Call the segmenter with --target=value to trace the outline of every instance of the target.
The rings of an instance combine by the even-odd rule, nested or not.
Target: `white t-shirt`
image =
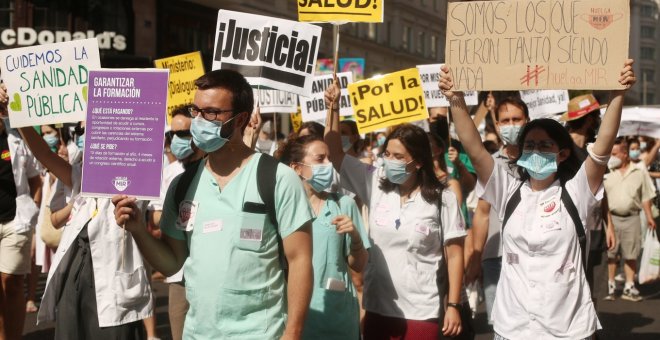
[[[368,311],[386,316],[417,320],[424,320],[438,317],[440,302],[436,279],[438,264],[443,256],[444,244],[451,239],[464,237],[466,233],[465,226],[456,197],[450,190],[442,191],[442,208],[439,215],[436,201],[428,204],[418,192],[401,206],[398,189],[387,193],[379,189],[379,181],[384,175],[383,169],[364,164],[357,159],[347,155],[344,159],[341,170],[341,186],[355,193],[370,208],[369,225],[369,236],[372,246],[364,277],[363,307]]]
[[[503,243],[502,270],[492,313],[495,331],[507,339],[584,339],[600,328],[583,267],[581,251],[574,225],[560,198],[561,188],[558,180],[545,190],[533,192],[527,180],[521,188],[521,200],[502,233]],[[512,176],[497,163],[485,187],[480,181],[477,186],[477,192],[497,210],[501,221],[504,216],[506,203],[521,182]],[[596,195],[591,194],[584,163],[576,175],[565,185],[579,213],[582,224],[586,225],[587,216],[603,197],[603,186],[599,188]]]

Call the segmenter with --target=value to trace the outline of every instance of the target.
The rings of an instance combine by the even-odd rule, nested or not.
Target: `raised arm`
[[[625,93],[636,81],[635,75],[632,67],[633,63],[633,59],[627,59],[620,73],[619,83],[626,86],[625,90],[612,91],[610,95],[610,100],[598,132],[598,136],[590,151],[591,157],[587,157],[585,167],[591,191],[595,193],[601,185],[605,171],[607,166],[607,162],[602,160],[609,158],[613,145],[619,129]],[[594,157],[599,159],[602,161],[595,161]]]
[[[48,146],[41,136],[37,133],[35,129],[31,127],[27,127],[18,129],[24,141],[28,146],[37,160],[65,185],[73,190],[72,169],[71,165],[65,160],[50,150]]]
[[[483,185],[487,182],[493,170],[494,162],[491,156],[483,145],[477,128],[469,115],[462,92],[457,92],[453,91],[453,77],[448,66],[443,65],[441,69],[441,76],[439,84],[440,91],[446,96],[450,103],[452,116],[456,131],[463,146],[471,160],[477,174],[478,179]]]
[[[254,151],[262,125],[262,119],[260,113],[260,108],[258,105],[255,110],[252,114],[250,120],[244,130],[243,139],[244,144]]]
[[[341,167],[345,154],[342,148],[341,137],[339,123],[339,109],[340,89],[337,79],[335,79],[332,85],[328,87],[325,92],[325,101],[326,105],[329,109],[326,119],[326,123],[324,136],[325,142],[329,149],[329,159],[332,163],[335,170],[339,172],[341,171]]]
[[[653,146],[646,155],[643,160],[645,162],[646,166],[650,166],[655,160],[660,149],[660,139],[658,138],[657,138],[653,141],[655,142]]]
[[[313,282],[311,222],[307,222],[304,226],[283,239],[283,248],[289,267],[287,286],[288,318],[284,334],[281,339],[293,340],[294,339],[300,339],[311,298]]]

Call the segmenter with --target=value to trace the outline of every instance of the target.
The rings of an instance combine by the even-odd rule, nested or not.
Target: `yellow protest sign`
[[[293,132],[297,133],[299,132],[303,122],[302,121],[302,115],[300,106],[298,106],[297,111],[297,112],[291,114],[291,120],[292,128]]]
[[[304,22],[383,22],[383,18],[384,0],[298,0],[298,9],[299,21]]]
[[[448,7],[445,63],[449,66],[453,75],[455,89],[464,91],[473,90],[602,89],[619,89],[624,88],[618,82],[620,72],[628,55],[628,41],[630,26],[630,5],[628,0],[500,0],[491,1],[450,2]]]
[[[349,84],[348,89],[353,105],[354,112],[359,131],[362,134],[378,130],[387,127],[428,118],[428,112],[425,102],[421,79],[417,68],[411,68],[386,75],[378,78],[365,80]]]
[[[154,62],[156,68],[166,68],[170,70],[168,89],[168,97],[167,118],[168,126],[170,123],[172,110],[178,106],[191,104],[193,100],[196,88],[193,82],[198,78],[204,74],[204,69],[200,52],[193,52],[185,54],[156,60]]]

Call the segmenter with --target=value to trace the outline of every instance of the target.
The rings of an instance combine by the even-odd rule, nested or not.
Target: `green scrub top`
[[[463,163],[467,170],[469,172],[476,175],[476,172],[474,168],[468,155],[464,151],[462,146],[458,147],[459,155],[459,160]],[[469,191],[468,193],[463,193],[463,200],[460,207],[461,213],[466,223],[466,227],[470,228],[472,224],[471,216],[468,212],[468,209],[466,203],[467,196],[469,195]],[[458,169],[449,161],[448,154],[444,153],[446,165],[453,167],[450,175],[452,178],[459,179],[460,175]]]
[[[314,283],[310,307],[305,323],[303,334],[303,339],[315,340],[320,339],[359,339],[359,323],[360,319],[359,306],[355,287],[352,282],[347,261],[350,251],[351,237],[347,234],[337,234],[335,225],[331,224],[332,220],[339,215],[347,215],[353,222],[360,235],[365,249],[370,249],[370,244],[367,233],[363,225],[362,218],[355,201],[350,197],[337,194],[328,197],[312,226]],[[328,282],[343,283],[345,291],[326,289]]]
[[[174,193],[180,177],[175,178],[167,193],[163,208],[161,227],[164,233],[175,239],[187,241],[190,252],[184,266],[187,299],[191,305],[185,319],[184,334],[185,339],[278,339],[283,333],[286,321],[286,287],[284,275],[280,265],[276,230],[265,213],[247,213],[242,210],[244,202],[263,203],[257,190],[256,177],[259,154],[254,154],[242,170],[222,190],[206,167],[206,161],[200,162],[197,172],[178,210],[174,208]],[[301,181],[289,167],[279,163],[277,170],[275,193],[276,215],[283,240],[312,219],[312,213]]]

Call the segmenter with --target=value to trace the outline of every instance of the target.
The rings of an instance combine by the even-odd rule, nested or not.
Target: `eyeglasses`
[[[187,138],[191,137],[191,133],[190,130],[181,130],[175,131],[171,130],[166,132],[166,136],[170,139],[171,139],[175,136],[179,137],[180,138]]]
[[[203,118],[210,121],[215,120],[218,115],[225,113],[229,113],[233,112],[233,109],[228,109],[226,110],[210,108],[205,109],[201,109],[193,105],[192,105],[188,107],[188,112],[192,115],[190,116],[196,117],[201,113]]]
[[[523,144],[523,150],[526,151],[532,151],[535,149],[539,150],[541,152],[550,152],[554,151],[553,148],[557,144],[553,141],[549,140],[544,140],[542,141],[537,142],[531,141],[525,141]]]

